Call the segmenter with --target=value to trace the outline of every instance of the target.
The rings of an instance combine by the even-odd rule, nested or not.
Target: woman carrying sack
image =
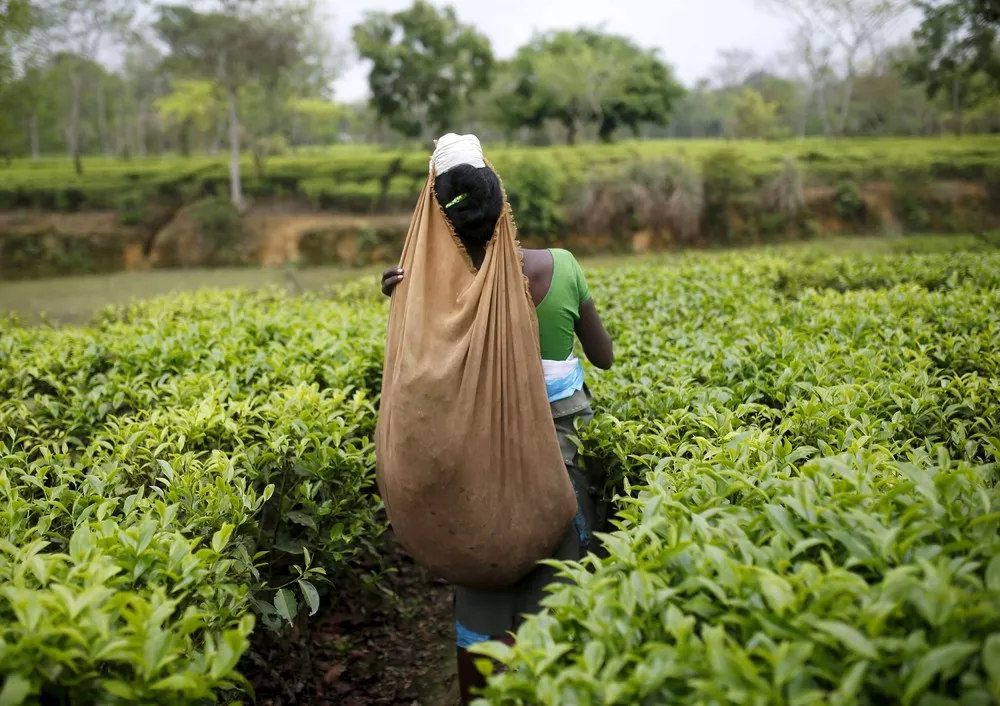
[[[537,380],[514,367],[513,376],[523,377],[528,385],[544,386],[548,409],[562,462],[575,496],[575,512],[553,551],[537,559],[579,560],[591,549],[592,533],[604,522],[603,480],[590,478],[583,471],[576,446],[569,437],[592,419],[591,401],[580,360],[573,354],[577,337],[587,358],[596,367],[607,370],[613,363],[613,344],[603,325],[579,264],[568,250],[522,250],[504,227],[510,216],[499,177],[484,160],[479,142],[474,136],[446,135],[438,141],[431,162],[433,199],[446,219],[456,246],[460,247],[477,277],[482,276],[490,249],[503,249],[505,237],[514,244],[514,258],[508,260],[520,271],[508,274],[508,289],[527,282],[526,293],[520,294],[537,321],[535,351],[540,351],[542,375]],[[507,585],[466,585],[454,580],[459,679],[463,705],[470,702],[473,690],[485,685],[467,649],[484,641],[495,640],[509,642],[525,616],[538,612],[546,587],[558,580],[554,568],[536,565]],[[391,268],[382,275],[382,292],[388,296],[417,272],[406,268],[407,257],[404,251],[403,266]],[[482,360],[481,365],[505,366],[500,354]],[[493,332],[515,327],[492,321]],[[495,295],[486,290],[479,299],[494,299]],[[481,556],[479,562],[488,566],[492,557]],[[495,302],[489,300],[484,309],[496,309]],[[510,300],[516,309],[521,303],[516,296]],[[511,431],[501,426],[497,433],[504,435]],[[483,301],[479,301],[478,315],[483,316]],[[446,282],[449,273],[443,272],[440,279]],[[507,547],[494,547],[493,551],[505,551]],[[520,502],[534,503],[531,497]]]

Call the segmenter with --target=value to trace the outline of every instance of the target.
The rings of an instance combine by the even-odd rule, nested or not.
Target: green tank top
[[[548,292],[536,308],[538,321],[542,358],[550,360],[566,360],[574,350],[575,327],[580,315],[580,305],[591,298],[581,267],[570,251],[562,249],[549,249],[553,259],[553,270],[551,283]]]

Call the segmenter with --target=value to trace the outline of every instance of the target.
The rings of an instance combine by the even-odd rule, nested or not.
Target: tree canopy
[[[353,28],[353,38],[360,56],[371,63],[369,78],[372,105],[380,117],[407,137],[427,137],[452,125],[461,107],[490,84],[494,60],[489,40],[472,26],[459,23],[454,8],[439,9],[424,0],[417,0],[410,8],[396,13],[368,12],[364,21]]]

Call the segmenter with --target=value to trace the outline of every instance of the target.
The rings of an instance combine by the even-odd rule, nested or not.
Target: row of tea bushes
[[[512,650],[494,646],[491,652],[515,669],[491,680],[488,703],[990,703],[998,698],[997,637],[1000,631],[1000,500],[996,475],[1000,452],[1000,255],[977,239],[897,241],[925,252],[838,256],[817,248],[686,256],[644,266],[608,268],[588,275],[621,361],[611,374],[590,374],[598,417],[580,436],[586,457],[602,460],[620,512],[616,531],[605,537],[608,556],[565,567],[573,582],[554,591],[548,611],[528,622]],[[6,703],[175,704],[241,698],[251,645],[322,609],[324,587],[371,586],[379,581],[383,526],[373,485],[373,433],[380,380],[386,305],[373,283],[365,280],[326,296],[292,298],[272,292],[204,292],[106,311],[88,328],[24,328],[11,321],[0,324],[0,667]]]
[[[746,141],[650,141],[574,147],[537,148],[486,146],[491,160],[507,178],[510,191],[518,191],[517,173],[523,166],[543,171],[551,184],[555,203],[565,203],[575,189],[590,180],[618,175],[631,164],[675,158],[700,166],[721,150],[737,151],[749,178],[761,184],[781,170],[783,161],[790,158],[801,164],[813,182],[824,183],[883,181],[903,172],[924,171],[933,179],[983,181],[1000,157],[1000,138],[982,136],[962,139],[944,138],[929,139]],[[118,207],[127,195],[143,194],[150,199],[181,195],[192,198],[226,192],[228,173],[225,158],[172,156],[122,162],[99,159],[88,161],[86,174],[77,177],[69,160],[16,161],[12,167],[0,170],[0,209],[27,208],[71,210]],[[249,156],[243,162],[244,185],[249,195],[306,198],[319,207],[358,210],[406,207],[405,197],[413,198],[428,173],[427,153],[382,150],[374,147],[333,148],[326,153],[271,158],[262,177],[254,173]]]
[[[613,373],[591,378],[601,413],[581,436],[585,449],[611,468],[610,487],[622,492],[616,530],[603,538],[609,555],[562,567],[571,583],[554,589],[544,612],[521,628],[515,648],[494,644],[483,650],[510,669],[492,678],[482,704],[781,703],[812,704],[992,704],[1000,700],[1000,267],[1000,253],[992,252],[856,257],[815,256],[803,250],[797,257],[735,254],[722,258],[690,257],[677,267],[621,270],[597,278],[593,288],[621,349],[621,362]]]
[[[378,303],[361,308],[313,297],[294,299],[274,293],[206,293],[108,311],[91,328],[59,330],[0,324],[0,622],[0,668],[3,703],[177,704],[210,701],[249,686],[236,670],[253,630],[281,635],[289,625],[319,610],[322,593],[331,582],[341,588],[378,581],[382,526],[373,489],[373,433],[380,367],[382,310]]]

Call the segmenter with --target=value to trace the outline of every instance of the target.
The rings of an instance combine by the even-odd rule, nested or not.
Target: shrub
[[[5,502],[0,514],[0,671],[6,679],[2,694],[12,703],[100,703],[166,704],[213,702],[247,685],[236,669],[252,629],[280,641],[300,615],[317,612],[325,581],[345,586],[378,579],[379,503],[372,493],[374,405],[381,356],[380,303],[359,308],[314,298],[290,298],[270,292],[247,294],[206,292],[104,311],[90,329],[19,328],[0,321],[0,488]]]
[[[692,241],[698,237],[704,200],[701,177],[685,163],[677,159],[667,159],[654,162],[636,162],[621,175],[594,179],[581,190],[576,211],[576,220],[587,233],[610,233],[619,236],[638,229],[647,229],[656,233],[671,232],[681,240]]]
[[[580,441],[624,486],[614,530],[602,538],[606,555],[558,564],[568,581],[552,589],[544,610],[521,626],[514,647],[492,643],[477,651],[500,660],[506,671],[491,678],[481,703],[504,705],[750,703],[882,704],[993,703],[1000,688],[1000,534],[1000,486],[998,482],[1000,399],[993,382],[1000,369],[1000,353],[995,345],[1000,257],[986,252],[956,252],[929,244],[925,254],[840,255],[820,250],[687,257],[665,268],[631,268],[591,279],[597,300],[614,302],[613,334],[621,347],[621,364],[594,382],[601,410]]]
[[[201,259],[205,264],[216,265],[232,265],[240,262],[243,252],[245,235],[240,215],[229,199],[216,197],[203,199],[195,203],[190,210],[190,217],[198,228],[198,238],[196,246],[201,254]]]
[[[791,218],[797,217],[803,210],[805,205],[803,186],[804,181],[802,171],[797,160],[793,157],[787,156],[783,162],[781,171],[768,182],[762,193],[762,199],[766,208],[783,214]]]
[[[741,204],[753,190],[753,179],[744,156],[734,148],[724,148],[707,155],[702,164],[705,197],[704,232],[714,240],[729,243],[735,243],[740,238],[740,223],[735,212],[737,204]]]
[[[123,225],[136,225],[142,222],[146,216],[147,206],[147,197],[145,193],[140,190],[132,190],[127,192],[120,197],[118,202],[119,220]]]
[[[929,169],[920,169],[912,168],[902,170],[897,173],[895,181],[895,211],[897,217],[906,230],[913,232],[924,232],[930,229],[931,223],[931,217],[923,201],[923,192],[932,181],[932,177]]]
[[[867,213],[867,207],[860,189],[857,184],[850,182],[844,182],[838,186],[834,198],[834,205],[838,218],[846,224],[859,225],[864,223]]]
[[[710,153],[702,162],[702,170],[706,203],[712,205],[727,204],[753,191],[753,178],[743,154],[734,148],[723,148]]]
[[[638,163],[626,171],[625,179],[632,187],[635,198],[637,215],[640,226],[656,231],[671,230],[683,241],[694,241],[699,233],[704,204],[704,193],[702,179],[688,164],[678,159],[665,159],[656,162]]]
[[[1000,165],[994,164],[986,165],[984,179],[987,192],[991,206],[996,210],[1000,211]]]
[[[564,223],[559,205],[561,197],[558,187],[558,181],[553,169],[548,163],[538,161],[520,163],[501,172],[505,189],[517,226],[518,232],[528,238],[537,238],[549,244]]]

